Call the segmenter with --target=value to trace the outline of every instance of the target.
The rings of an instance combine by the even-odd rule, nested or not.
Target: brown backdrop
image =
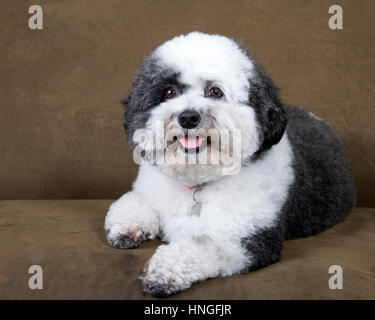
[[[300,105],[329,121],[340,134],[351,155],[358,194],[358,205],[375,206],[373,183],[375,179],[374,87],[374,59],[375,1],[261,1],[231,1],[219,0],[169,1],[163,0],[131,1],[117,0],[33,1],[2,1],[1,6],[0,35],[0,162],[0,199],[70,198],[114,198],[129,189],[137,171],[122,129],[122,108],[118,101],[129,89],[133,74],[144,57],[162,42],[176,35],[196,30],[211,33],[219,33],[242,40],[259,61],[267,68],[281,89],[282,98],[286,102]],[[341,4],[344,11],[344,29],[333,31],[328,28],[328,7],[333,4]],[[41,4],[44,11],[44,29],[35,31],[28,28],[28,7],[33,4]]]

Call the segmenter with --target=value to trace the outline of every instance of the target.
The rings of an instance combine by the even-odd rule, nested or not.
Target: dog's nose
[[[179,114],[178,119],[178,121],[182,128],[187,129],[191,129],[197,127],[201,119],[201,117],[199,113],[195,111],[190,110],[186,110]]]

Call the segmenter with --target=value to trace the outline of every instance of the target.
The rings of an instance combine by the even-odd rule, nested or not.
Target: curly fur
[[[146,58],[135,77],[132,90],[123,101],[125,105],[125,128],[130,145],[144,158],[131,191],[111,205],[104,224],[109,243],[117,248],[132,248],[140,245],[142,241],[159,237],[168,244],[161,245],[145,266],[142,277],[143,290],[150,294],[163,297],[189,288],[193,283],[214,277],[225,277],[236,273],[253,271],[280,260],[283,240],[314,235],[343,220],[355,205],[355,193],[349,158],[338,136],[326,122],[301,108],[284,104],[280,100],[277,88],[271,78],[243,47],[233,40],[222,36],[195,32],[167,41]],[[145,155],[152,149],[159,122],[163,123],[163,130],[180,129],[177,115],[186,110],[194,110],[203,118],[194,134],[200,129],[230,130],[233,143],[235,129],[241,131],[240,173],[236,174],[223,174],[224,163],[191,164],[147,163]],[[220,87],[225,96],[220,99],[210,99],[204,94],[213,85]],[[172,85],[178,94],[174,99],[165,99],[163,93]],[[147,129],[153,133],[140,139],[135,133]]]

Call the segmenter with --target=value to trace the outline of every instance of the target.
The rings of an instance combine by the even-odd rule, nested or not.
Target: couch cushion
[[[150,258],[160,241],[147,241],[140,248],[129,250],[114,249],[107,244],[103,227],[106,211],[112,200],[36,200],[22,201],[0,201],[0,299],[150,299],[151,297],[143,294],[138,277],[145,262]],[[375,209],[365,208],[357,208],[344,222],[317,236],[285,242],[281,261],[275,264],[249,274],[237,275],[223,279],[213,279],[195,285],[186,291],[171,297],[177,299],[364,299],[375,298]],[[29,290],[28,285],[28,267],[35,264],[42,266],[44,274],[44,290]],[[340,265],[343,269],[343,290],[331,290],[328,286],[329,275],[328,270],[331,265]]]

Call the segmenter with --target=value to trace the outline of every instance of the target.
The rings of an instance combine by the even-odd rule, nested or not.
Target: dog
[[[126,249],[138,247],[143,241],[159,238],[164,242],[145,265],[141,278],[143,291],[156,297],[165,297],[188,288],[193,284],[210,278],[230,276],[237,273],[247,273],[279,261],[284,240],[315,235],[340,222],[350,213],[355,203],[355,191],[350,160],[340,138],[325,121],[299,107],[281,103],[278,89],[270,77],[239,42],[224,36],[193,32],[167,41],[146,58],[134,77],[131,91],[123,101],[125,105],[124,125],[129,143],[140,160],[139,172],[131,190],[111,205],[105,220],[105,229],[109,244],[116,248]],[[201,154],[215,154],[218,160],[197,161]],[[162,160],[156,158],[157,154],[165,156]],[[163,129],[165,133],[155,138]]]

